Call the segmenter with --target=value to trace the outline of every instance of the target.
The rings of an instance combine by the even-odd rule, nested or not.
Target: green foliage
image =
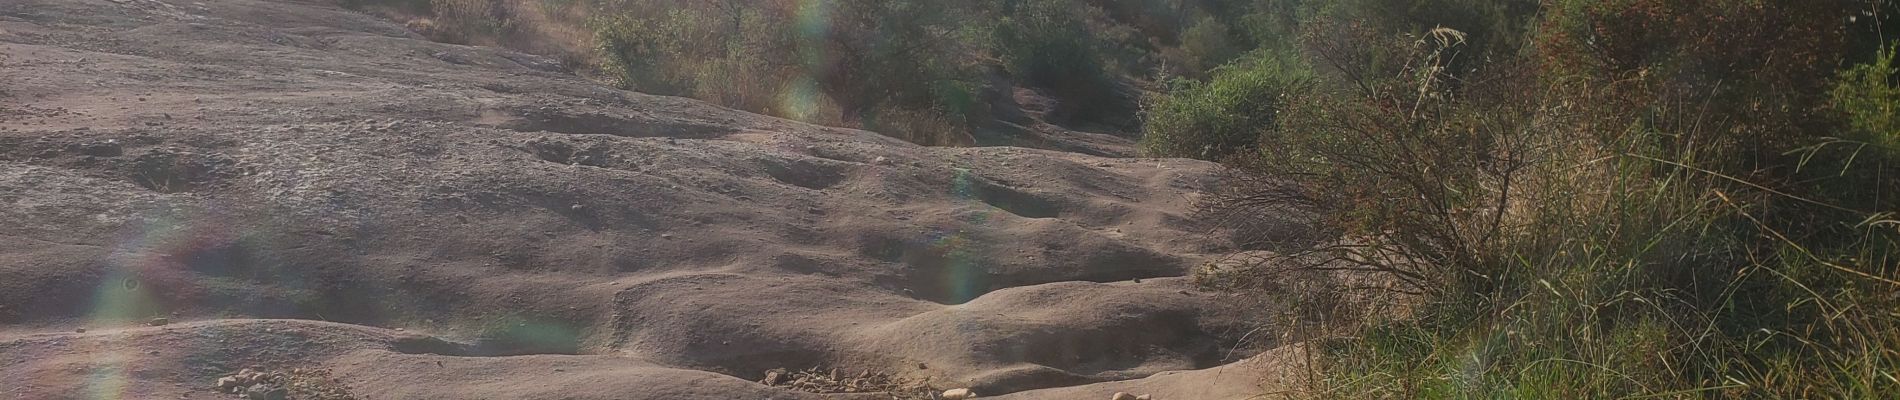
[[[960,144],[967,141],[967,127],[983,116],[975,92],[974,66],[958,55],[972,51],[956,23],[964,11],[941,2],[848,0],[814,3],[774,2],[755,4],[732,1],[711,3],[652,0],[622,0],[610,8],[642,11],[600,15],[591,22],[604,70],[624,87],[654,93],[690,96],[741,109],[814,122],[882,130],[905,129],[886,133],[929,144]]]
[[[971,131],[989,123],[989,111],[1006,105],[1012,86],[1036,88],[1058,100],[1050,121],[1126,132],[1138,128],[1137,101],[1141,91],[1179,74],[1203,79],[1210,70],[1265,43],[1256,31],[1271,30],[1291,38],[1296,14],[1280,14],[1281,9],[1311,12],[1305,0],[1038,0],[904,1],[838,0],[817,1],[547,0],[347,0],[345,4],[409,21],[411,28],[442,41],[503,46],[562,57],[570,66],[587,67],[627,88],[653,93],[693,97],[736,108],[817,123],[885,130],[930,127],[931,132],[885,132],[934,144],[969,144]]]
[[[1549,7],[1536,35],[1538,51],[1547,76],[1591,80],[1598,86],[1619,88],[1621,107],[1636,109],[1698,107],[1702,118],[1674,118],[1676,123],[1693,124],[1722,121],[1736,129],[1721,131],[1704,130],[1705,136],[1679,138],[1671,146],[1746,153],[1734,159],[1747,164],[1793,149],[1832,129],[1817,112],[1825,102],[1833,70],[1843,58],[1847,41],[1844,29],[1857,1],[1833,0],[1806,2],[1641,0],[1566,0]],[[1718,166],[1722,170],[1754,169],[1753,165]],[[1691,126],[1659,126],[1663,130],[1692,131]]]
[[[1333,18],[1362,21],[1383,35],[1415,34],[1443,27],[1463,32],[1466,36],[1465,48],[1459,57],[1448,59],[1449,69],[1457,73],[1466,71],[1488,59],[1499,59],[1517,54],[1523,45],[1540,2],[1533,0],[1347,0],[1333,3],[1329,11],[1334,14]]]
[[[1145,113],[1146,122],[1141,144],[1144,153],[1154,156],[1183,157],[1217,160],[1255,148],[1255,143],[1263,136],[1274,130],[1281,111],[1309,85],[1310,73],[1281,54],[1263,54],[1252,59],[1217,70],[1210,82],[1180,81],[1172,92],[1154,98]]]
[[[437,40],[465,44],[473,44],[481,40],[491,40],[502,35],[504,30],[513,29],[514,20],[510,4],[503,1],[485,0],[429,0],[434,17],[430,35]]]
[[[863,127],[934,144],[966,144],[971,130],[988,122],[988,113],[1010,88],[996,83],[1037,88],[1059,100],[1049,116],[1054,122],[1126,128],[1134,126],[1135,90],[1124,82],[1147,74],[1155,61],[1150,30],[1169,25],[1149,11],[1176,9],[1162,1],[986,0],[963,2],[839,0],[820,2],[689,2],[673,0],[598,0],[594,9],[628,11],[597,14],[589,22],[602,71],[625,87],[643,91],[695,97],[742,109],[819,123]],[[1234,34],[1215,21],[1196,32],[1194,50],[1211,67],[1245,49],[1224,41]],[[928,126],[935,133],[888,132]],[[1180,33],[1168,28],[1169,39]]]
[[[1249,40],[1250,47],[1278,50],[1291,50],[1297,43],[1296,39],[1302,32],[1301,24],[1310,19],[1312,15],[1318,12],[1317,7],[1325,2],[1309,2],[1305,0],[1257,0],[1248,4],[1245,10],[1220,14],[1236,19],[1230,25],[1240,29]]]
[[[666,95],[683,95],[692,84],[689,77],[675,76],[679,69],[667,64],[690,62],[699,55],[688,55],[687,51],[698,47],[689,45],[687,35],[678,35],[680,28],[703,18],[690,10],[669,10],[658,18],[638,18],[628,15],[603,16],[591,22],[595,28],[598,51],[605,55],[601,69],[607,72],[624,88]]]
[[[1123,95],[1102,54],[1110,47],[1092,33],[1087,22],[1077,10],[1090,9],[1074,0],[1025,0],[1007,2],[996,12],[1001,18],[990,33],[990,45],[1010,74],[1028,85],[1048,89],[1061,103],[1058,116],[1076,119],[1089,119],[1105,117],[1107,113],[1127,112],[1127,96]]]
[[[1896,52],[1900,46],[1892,46],[1880,50],[1872,62],[1853,66],[1841,72],[1836,85],[1830,93],[1833,107],[1844,115],[1853,138],[1890,151],[1900,148],[1900,66],[1894,65]]]
[[[1211,70],[1238,56],[1239,48],[1229,40],[1231,33],[1227,25],[1208,17],[1182,33],[1181,48],[1190,63],[1189,68],[1195,71],[1204,71]]]

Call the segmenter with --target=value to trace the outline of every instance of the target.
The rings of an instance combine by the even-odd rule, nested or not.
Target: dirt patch
[[[549,132],[573,134],[599,134],[629,137],[656,137],[697,138],[714,137],[739,131],[734,127],[701,122],[684,119],[656,118],[619,111],[590,110],[591,107],[553,106],[515,108],[509,112],[515,117],[498,124],[501,128],[525,132]]]
[[[529,141],[526,145],[527,149],[538,158],[550,162],[567,165],[582,165],[600,167],[611,167],[611,156],[605,148],[598,146],[578,146],[572,143],[565,141],[546,139],[536,139]]]
[[[759,383],[769,386],[786,388],[809,393],[878,393],[888,395],[890,400],[934,400],[941,389],[922,381],[900,378],[886,373],[863,370],[853,373],[846,369],[835,368],[821,369],[815,367],[803,370],[788,370],[781,368],[766,371]]]
[[[553,324],[505,322],[487,329],[473,343],[460,343],[432,336],[418,335],[400,337],[390,342],[390,350],[406,354],[421,354],[466,357],[502,357],[528,355],[572,355],[581,353],[578,335],[570,329],[555,328]]]
[[[160,193],[177,193],[193,191],[214,183],[218,180],[242,174],[236,161],[228,157],[171,150],[155,150],[138,157],[132,162],[127,173],[127,178],[141,187]]]
[[[1195,294],[1185,275],[1229,239],[1183,222],[1198,183],[1215,176],[1217,165],[1189,160],[1123,160],[1014,148],[932,148],[864,132],[747,114],[687,99],[622,91],[568,74],[531,69],[499,49],[430,43],[387,21],[306,0],[208,0],[202,7],[157,0],[0,0],[0,15],[32,15],[5,29],[36,32],[31,44],[0,33],[7,93],[35,107],[0,117],[0,296],[0,361],[0,384],[25,398],[65,398],[106,371],[122,371],[126,398],[203,398],[209,382],[242,366],[329,366],[359,396],[376,398],[775,399],[866,398],[759,384],[761,370],[846,365],[851,371],[807,375],[808,390],[872,390],[913,378],[996,396],[1080,383],[1117,381],[1212,366],[1256,350],[1236,343],[1264,306]]]
[[[980,178],[973,178],[968,180],[968,186],[967,190],[970,195],[986,204],[1024,218],[1055,218],[1060,216],[1060,206],[1054,202],[1036,195]]]
[[[774,179],[785,184],[816,190],[828,189],[846,179],[845,171],[846,165],[827,160],[823,162],[810,159],[767,159],[759,161],[766,173]]]

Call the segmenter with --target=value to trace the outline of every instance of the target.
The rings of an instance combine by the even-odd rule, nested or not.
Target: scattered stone
[[[783,370],[776,370],[776,369],[767,372],[765,376],[761,381],[762,384],[770,386],[776,386],[782,382]]]
[[[86,333],[87,329],[82,327],[81,328],[77,328],[75,329],[75,333]]]
[[[940,397],[945,400],[959,400],[977,398],[978,394],[967,388],[958,388],[944,391]]]
[[[884,393],[894,400],[924,400],[941,399],[935,396],[937,388],[928,385],[925,381],[916,381],[895,377],[889,374],[866,370],[855,374],[842,371],[836,368],[825,370],[814,368],[798,371],[792,371],[780,368],[767,371],[760,383],[765,385],[813,393]]]
[[[240,385],[240,381],[238,377],[234,376],[226,376],[217,379],[214,387],[218,392],[229,393],[235,391]]]
[[[1136,396],[1130,394],[1125,392],[1116,392],[1111,396],[1111,400],[1135,400]]]
[[[328,370],[316,369],[293,369],[288,372],[271,372],[267,373],[247,368],[218,379],[215,384],[215,390],[221,393],[234,394],[248,400],[287,400],[293,398],[301,400],[357,400],[344,385],[330,377]]]
[[[1149,394],[1144,394],[1135,397],[1136,400],[1152,400],[1152,396]]]
[[[246,389],[244,395],[247,400],[288,400],[288,389],[282,387],[263,383],[259,383],[251,386]]]
[[[169,318],[162,317],[158,317],[150,320],[148,325],[155,326],[161,326],[170,324]]]
[[[873,159],[873,163],[879,165],[891,165],[892,163],[887,157],[879,156]]]

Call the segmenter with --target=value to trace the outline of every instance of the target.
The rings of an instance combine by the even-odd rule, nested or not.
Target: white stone
[[[238,378],[231,376],[228,376],[217,379],[215,388],[222,392],[229,392],[236,387],[239,386]]]

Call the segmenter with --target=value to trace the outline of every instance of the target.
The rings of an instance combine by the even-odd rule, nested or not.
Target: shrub
[[[1041,88],[1061,101],[1050,117],[1054,122],[1130,129],[1136,126],[1134,89],[1123,81],[1154,69],[1155,29],[1165,29],[1166,42],[1175,39],[1177,19],[1156,12],[1186,12],[1185,4],[1150,0],[984,0],[963,2],[842,0],[815,1],[553,0],[344,0],[345,5],[408,21],[412,28],[438,41],[503,46],[560,57],[572,67],[586,65],[622,87],[651,93],[692,97],[739,109],[824,124],[877,129],[881,126],[933,126],[924,137],[915,132],[892,134],[935,143],[968,143],[972,129],[988,122],[990,107],[1013,85]],[[1231,53],[1215,45],[1210,63]],[[1124,13],[1112,15],[1090,4],[1108,6]],[[1005,71],[1003,80],[992,82],[992,71]],[[893,118],[925,118],[899,124]],[[1211,35],[1202,44],[1219,45]]]
[[[1536,167],[1552,161],[1558,133],[1571,128],[1575,114],[1537,95],[1520,69],[1503,68],[1455,86],[1446,67],[1463,42],[1459,31],[1441,28],[1413,40],[1366,43],[1343,49],[1321,41],[1311,46],[1327,66],[1340,72],[1338,81],[1289,100],[1272,132],[1259,136],[1258,147],[1231,163],[1252,173],[1287,179],[1216,196],[1243,205],[1265,200],[1290,204],[1315,211],[1321,224],[1338,236],[1338,242],[1313,250],[1323,255],[1318,262],[1301,262],[1296,266],[1380,272],[1407,293],[1486,292],[1503,258],[1500,249],[1509,245],[1526,220],[1535,218],[1516,203],[1540,189],[1528,184]],[[1364,72],[1391,65],[1401,66],[1394,72]],[[1412,61],[1388,63],[1388,57]]]
[[[890,135],[933,144],[968,143],[968,126],[983,116],[972,93],[973,65],[956,55],[974,51],[952,23],[964,12],[939,2],[850,0],[818,3],[780,2],[749,4],[733,1],[712,3],[653,0],[626,0],[614,8],[636,10],[597,17],[592,23],[605,70],[624,87],[653,93],[689,96],[740,109],[819,123],[876,129],[907,129]],[[915,121],[895,121],[900,118],[919,118]]]
[[[1187,59],[1189,71],[1199,72],[1211,70],[1238,56],[1239,49],[1229,39],[1231,32],[1227,26],[1211,18],[1206,18],[1197,23],[1182,34],[1181,48]]]
[[[1068,120],[1102,120],[1132,111],[1131,99],[1112,75],[1103,55],[1108,45],[1092,34],[1087,21],[1077,10],[1093,10],[1072,0],[1026,0],[1002,6],[996,12],[1002,17],[989,34],[989,45],[1012,76],[1030,86],[1048,89],[1060,103],[1053,117]]]
[[[1730,172],[1761,169],[1760,164],[1830,129],[1813,123],[1826,119],[1814,114],[1824,102],[1831,72],[1843,58],[1846,17],[1852,13],[1853,2],[1845,0],[1803,2],[1647,0],[1566,0],[1551,6],[1537,33],[1537,45],[1547,76],[1587,79],[1600,86],[1619,87],[1625,108],[1695,110],[1706,113],[1698,118],[1672,118],[1679,126],[1658,126],[1665,131],[1700,132],[1707,136],[1674,138],[1666,146],[1746,153],[1733,159],[1741,165],[1711,167]],[[1732,130],[1696,130],[1687,125],[1714,123],[1730,126]]]
[[[1208,198],[1209,216],[1310,213],[1322,235],[1316,244],[1253,260],[1254,282],[1214,279],[1227,289],[1281,290],[1281,282],[1334,273],[1338,292],[1366,289],[1404,301],[1409,311],[1296,336],[1319,337],[1319,398],[1622,398],[1626,397],[1879,398],[1900,387],[1891,374],[1900,359],[1900,239],[1890,191],[1900,170],[1876,143],[1890,138],[1894,68],[1880,59],[1835,73],[1842,38],[1840,4],[1632,0],[1559,2],[1539,27],[1531,59],[1495,58],[1459,65],[1475,39],[1450,29],[1395,35],[1361,20],[1320,19],[1300,22],[1307,33],[1298,53],[1317,69],[1307,90],[1275,107],[1272,121],[1235,122],[1261,112],[1194,105],[1231,70],[1219,70],[1207,85],[1184,85],[1151,108],[1150,149],[1191,155],[1220,147],[1235,176]],[[1327,321],[1340,316],[1336,302],[1293,302],[1297,314]],[[1180,142],[1186,131],[1210,136]],[[1789,26],[1789,33],[1759,27]]]
[[[1874,151],[1893,151],[1900,148],[1900,67],[1894,64],[1896,51],[1900,51],[1900,46],[1891,46],[1878,51],[1876,57],[1869,63],[1855,65],[1841,72],[1835,87],[1830,92],[1832,107],[1841,113],[1851,131],[1849,138],[1860,141],[1874,147]]]
[[[1253,149],[1262,136],[1276,129],[1280,112],[1309,86],[1310,74],[1287,56],[1275,53],[1263,53],[1249,60],[1217,70],[1209,82],[1179,81],[1170,93],[1154,97],[1145,111],[1144,133],[1140,144],[1145,154],[1160,157],[1184,157],[1217,160]]]

